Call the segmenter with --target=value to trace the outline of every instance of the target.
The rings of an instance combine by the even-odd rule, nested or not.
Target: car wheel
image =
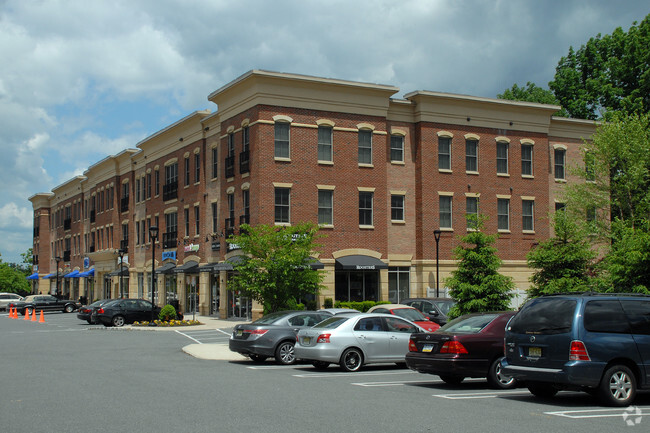
[[[440,377],[443,381],[444,382],[451,385],[457,385],[461,383],[464,379],[464,377],[463,376],[451,375],[440,375]]]
[[[284,341],[279,344],[276,349],[275,354],[275,358],[278,363],[285,365],[290,365],[295,363],[294,343],[290,341]]]
[[[627,366],[621,365],[616,365],[609,368],[604,374],[600,382],[598,395],[604,404],[610,406],[627,406],[635,399],[636,393],[636,379],[633,373]]]
[[[350,348],[345,350],[341,357],[340,362],[340,366],[344,371],[351,372],[355,372],[359,370],[363,364],[363,355],[359,349],[354,348]]]
[[[517,380],[509,376],[504,375],[501,370],[501,360],[504,358],[498,358],[492,362],[488,371],[487,378],[488,383],[491,387],[499,389],[511,389],[517,387]]]
[[[251,360],[257,363],[261,363],[265,361],[267,358],[267,356],[259,355],[255,354],[251,354],[248,356],[252,359]]]
[[[526,384],[528,389],[531,393],[537,397],[544,398],[551,398],[557,394],[558,390],[556,387],[549,383],[533,382],[527,382]]]
[[[66,305],[64,309],[64,312],[68,313],[72,313],[74,310],[74,306],[72,305]]]
[[[330,364],[329,362],[321,361],[313,361],[312,363],[313,367],[314,367],[319,370],[323,370],[327,369]]]
[[[116,327],[121,327],[125,324],[125,320],[123,316],[117,315],[113,317],[111,321],[111,324]]]

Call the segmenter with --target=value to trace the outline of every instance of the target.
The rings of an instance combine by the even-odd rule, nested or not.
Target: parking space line
[[[544,414],[569,418],[574,419],[599,418],[616,417],[624,417],[627,412],[629,417],[640,417],[650,415],[650,412],[643,412],[639,406],[630,406],[629,408],[623,409],[619,408],[601,409],[570,410],[564,411],[556,411],[544,412]]]
[[[373,387],[396,386],[402,386],[409,383],[416,383],[424,385],[431,384],[440,383],[440,381],[428,381],[430,382],[424,381],[395,381],[391,382],[375,382],[355,383],[351,383],[351,385],[366,387]]]
[[[530,395],[529,391],[514,390],[510,391],[506,390],[500,391],[494,390],[496,391],[484,392],[461,393],[447,394],[434,394],[433,397],[436,397],[454,400],[465,399],[473,399],[494,398],[498,397],[502,395]]]
[[[294,377],[305,378],[312,378],[335,377],[339,377],[344,376],[344,377],[367,376],[381,375],[383,376],[387,375],[410,374],[417,373],[412,371],[394,372],[383,372],[356,372],[358,373],[350,372],[336,372],[326,373],[328,372],[318,373],[296,374],[295,373]]]
[[[175,330],[175,332],[188,338],[199,344],[203,344],[202,342],[178,330]]]

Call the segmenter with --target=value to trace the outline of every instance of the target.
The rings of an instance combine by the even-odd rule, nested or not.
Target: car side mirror
[[[435,317],[439,315],[439,313],[437,311],[433,310],[429,312],[430,316],[434,316]]]

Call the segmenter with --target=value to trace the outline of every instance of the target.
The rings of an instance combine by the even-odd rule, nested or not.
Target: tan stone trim
[[[356,125],[356,126],[358,130],[365,130],[370,129],[368,130],[374,131],[375,130],[375,126],[371,124],[367,123],[360,123]]]
[[[448,192],[442,191],[438,191],[438,195],[441,196],[454,196],[454,192]]]
[[[373,187],[357,187],[358,191],[361,192],[373,192],[377,189]]]
[[[285,115],[276,115],[272,117],[275,123],[276,122],[285,122],[292,123],[293,121],[294,120],[290,117]]]
[[[400,195],[404,196],[408,193],[406,191],[398,190],[391,190],[388,192],[392,195]]]
[[[173,207],[168,208],[164,210],[164,214],[166,215],[167,214],[173,213],[178,211],[178,207],[177,206],[173,206]]]
[[[292,188],[293,184],[294,183],[289,183],[273,182],[273,186],[277,188]]]
[[[250,183],[248,182],[246,182],[241,185],[241,190],[249,190],[250,188]]]
[[[399,128],[391,128],[391,132],[390,130],[391,135],[396,135],[404,137],[407,135],[407,131],[404,130]]]
[[[453,138],[453,133],[452,133],[448,131],[442,130],[443,131],[438,131],[437,134],[438,137],[451,138]]]
[[[335,190],[335,186],[333,185],[316,185],[318,190]]]
[[[231,186],[227,188],[226,193],[228,195],[234,194],[235,189],[234,186]]]
[[[336,124],[332,121],[328,119],[318,119],[316,122],[317,126],[328,126],[333,128],[335,125]]]
[[[553,147],[554,151],[556,149],[562,149],[566,151],[569,148],[566,145],[562,144],[554,144]]]
[[[523,200],[530,201],[535,201],[535,196],[521,196],[522,201]]]
[[[527,138],[523,138],[519,140],[522,145],[533,145],[535,144],[534,140]]]
[[[475,140],[480,141],[480,136],[476,134],[470,133],[466,134],[465,133],[464,138],[467,140]]]
[[[495,142],[504,142],[509,144],[511,140],[507,137],[503,136],[499,136],[495,137]]]
[[[502,195],[498,194],[496,195],[497,199],[509,199],[507,200],[511,199],[511,195]]]

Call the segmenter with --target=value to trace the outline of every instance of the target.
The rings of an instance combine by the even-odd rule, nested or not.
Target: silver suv
[[[19,295],[15,293],[0,293],[0,310],[6,310],[9,304],[10,304],[24,300],[24,298]]]

